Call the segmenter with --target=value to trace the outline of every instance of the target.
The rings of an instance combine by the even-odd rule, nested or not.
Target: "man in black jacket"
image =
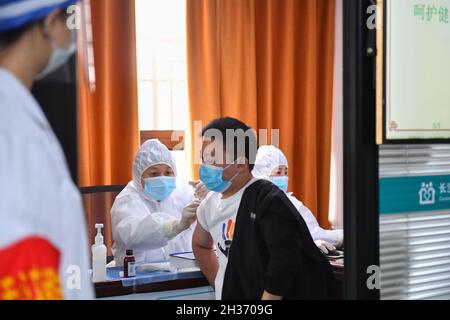
[[[329,263],[313,242],[306,224],[283,191],[268,181],[255,179],[251,173],[256,155],[257,143],[253,131],[242,122],[231,118],[222,118],[212,122],[202,131],[203,147],[202,151],[203,163],[200,170],[200,178],[212,192],[203,202],[197,211],[198,223],[193,239],[193,250],[201,269],[209,281],[216,289],[216,298],[221,299],[245,300],[268,299],[335,299],[335,288],[333,275]],[[213,248],[217,248],[218,260]]]

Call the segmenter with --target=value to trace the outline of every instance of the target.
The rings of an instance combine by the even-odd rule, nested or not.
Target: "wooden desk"
[[[209,284],[205,277],[194,279],[182,279],[160,282],[145,284],[134,286],[129,286],[125,287],[121,280],[110,281],[98,283],[95,284],[95,290],[97,298],[102,298],[116,296],[121,296],[139,293],[144,293],[166,291],[193,288],[199,287],[208,286]]]
[[[140,293],[158,292],[176,290],[194,288],[209,286],[208,281],[203,277],[193,279],[183,279],[152,283],[133,286],[128,286],[124,287],[121,280],[109,281],[95,284],[95,289],[97,298],[102,298],[118,296],[123,296]],[[343,300],[344,294],[344,259],[339,259],[330,261],[331,266],[337,281],[338,286],[339,298]]]

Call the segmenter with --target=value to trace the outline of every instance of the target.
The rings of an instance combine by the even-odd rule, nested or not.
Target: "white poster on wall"
[[[430,139],[450,139],[450,21],[449,17],[450,5],[450,0],[391,0],[385,2],[387,6],[386,26],[386,107],[385,111],[386,121],[386,136],[387,140]]]

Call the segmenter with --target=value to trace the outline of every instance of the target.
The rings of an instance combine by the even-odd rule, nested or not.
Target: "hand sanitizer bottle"
[[[104,226],[103,224],[96,224],[94,228],[97,228],[97,234],[95,238],[95,243],[92,247],[92,256],[93,278],[93,282],[101,282],[106,281],[106,261],[107,249],[104,243],[104,239],[102,235],[101,230]]]

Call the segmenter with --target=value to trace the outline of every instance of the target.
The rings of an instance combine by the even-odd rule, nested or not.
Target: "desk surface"
[[[124,279],[119,277],[119,272],[122,268],[108,268],[107,282],[95,283],[96,294],[97,298],[102,298],[135,294],[150,293],[160,292],[165,293],[181,289],[180,293],[184,293],[184,290],[196,288],[202,293],[206,292],[205,288],[209,288],[209,283],[200,271],[193,271],[177,273],[169,272],[139,272],[136,278]],[[344,272],[344,259],[339,259],[335,260],[329,260],[338,283],[343,284]]]
[[[139,301],[146,300],[162,301],[169,300],[215,300],[215,292],[213,288],[209,286],[202,287],[198,287],[192,288],[153,292],[135,293],[127,295],[115,296],[100,298],[97,300],[141,300]]]
[[[136,277],[132,278],[120,278],[119,273],[122,269],[121,267],[107,268],[107,281],[105,282],[95,283],[95,289],[97,298],[116,296],[121,296],[130,294],[167,291],[208,286],[209,284],[201,272],[197,270],[178,272],[163,272],[159,271],[147,272],[138,272]]]

